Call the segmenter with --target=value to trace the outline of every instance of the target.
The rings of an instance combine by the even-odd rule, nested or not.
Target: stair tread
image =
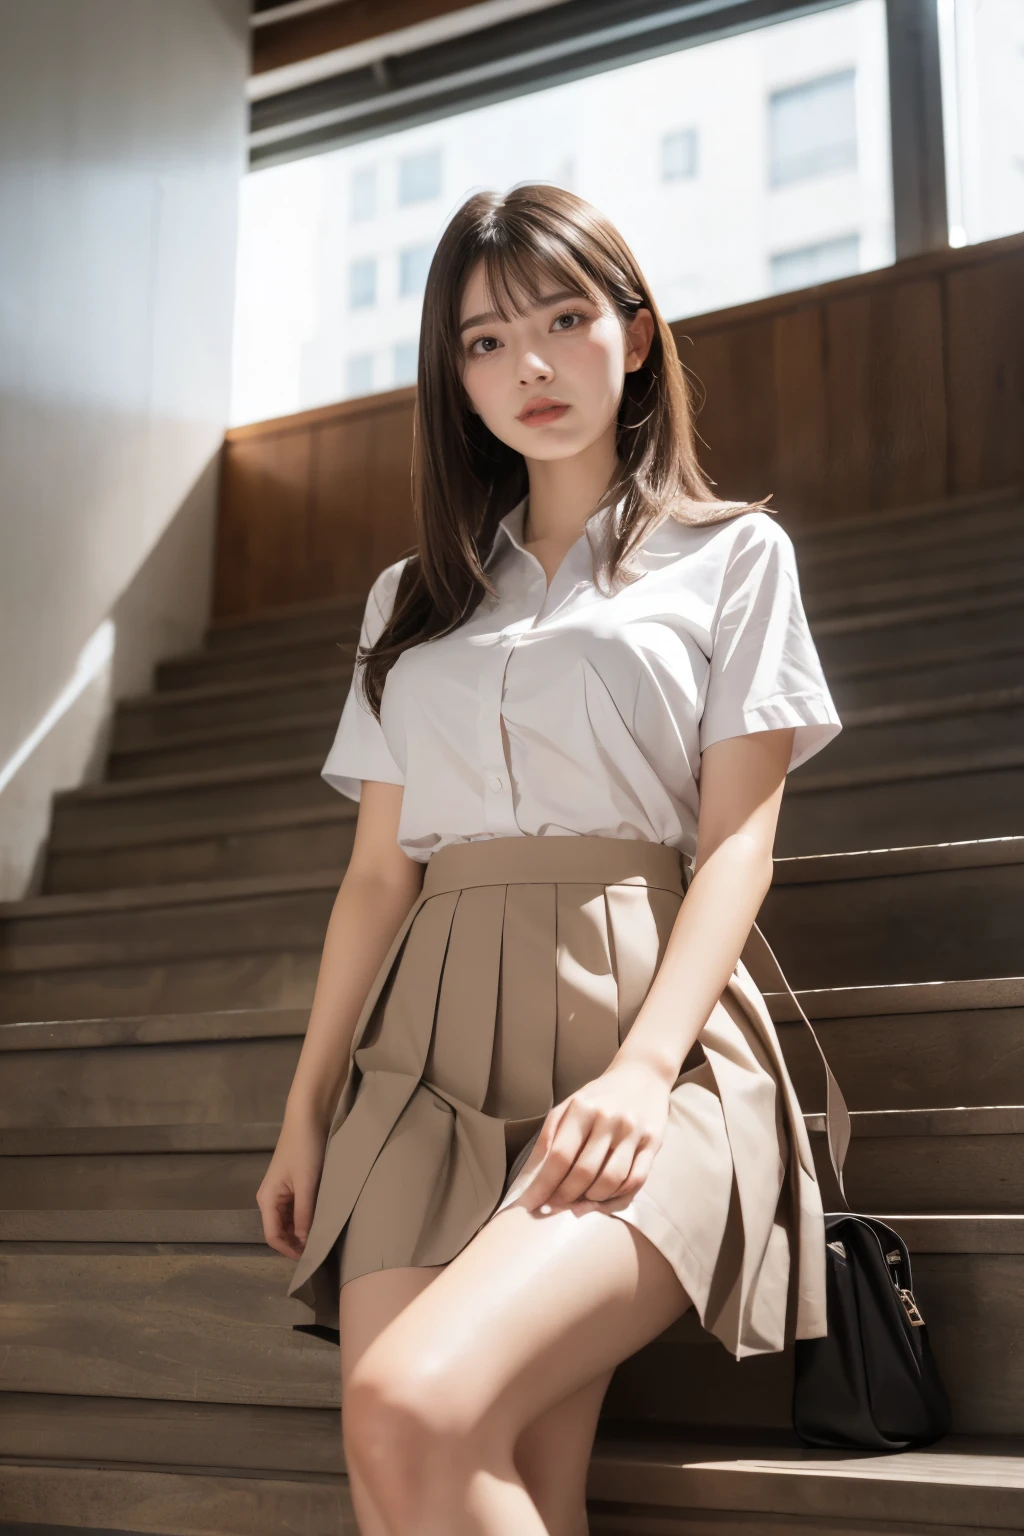
[[[892,848],[856,850],[852,852],[777,856],[774,861],[773,885],[783,885],[915,874],[957,869],[994,867],[1024,862],[1024,835],[1010,835],[1005,837],[968,839],[956,842],[915,844]]]
[[[144,798],[176,790],[250,782],[309,772],[319,776],[323,758],[307,756],[284,759],[267,764],[206,768],[189,772],[183,771],[136,780],[104,780],[57,793],[53,798],[60,803],[81,804],[92,801],[107,801],[122,798]]]
[[[879,532],[880,541],[891,536],[892,531],[904,525],[908,527],[924,526],[938,516],[998,507],[1004,503],[1017,505],[1024,511],[1024,487],[1013,483],[993,490],[979,493],[970,492],[917,504],[874,512],[856,514],[800,531],[796,536],[803,543],[825,547],[838,536],[852,532]]]
[[[264,1244],[261,1216],[255,1205],[250,1207],[223,1209],[111,1209],[81,1208],[59,1209],[0,1209],[0,1242],[140,1242],[215,1244],[228,1243]],[[880,1217],[902,1235],[911,1254],[985,1254],[1024,1255],[1024,1216],[1009,1214],[895,1214]]]
[[[152,823],[142,828],[131,827],[105,830],[98,841],[85,843],[51,838],[51,849],[62,854],[112,851],[124,848],[138,849],[219,837],[231,837],[246,833],[305,827],[321,824],[354,821],[357,814],[357,803],[337,794],[333,798],[325,796],[322,804],[315,806],[221,815],[193,820]]]
[[[196,684],[164,691],[154,691],[126,697],[118,701],[117,710],[131,712],[152,710],[159,711],[206,702],[218,702],[234,698],[293,691],[299,687],[322,683],[337,683],[342,679],[336,667],[319,666],[252,679],[240,679],[223,682]]]
[[[190,1124],[180,1122],[168,1124],[0,1127],[0,1156],[54,1156],[157,1151],[226,1151],[273,1150],[281,1127],[275,1122],[223,1122]],[[1003,1105],[932,1109],[863,1110],[850,1112],[854,1137],[929,1136],[999,1136],[1024,1134],[1024,1106]],[[824,1115],[810,1111],[803,1116],[809,1131],[817,1133],[824,1131]]]

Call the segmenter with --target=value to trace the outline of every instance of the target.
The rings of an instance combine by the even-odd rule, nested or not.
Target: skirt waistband
[[[638,884],[684,894],[687,882],[681,853],[668,845],[644,840],[575,835],[541,836],[525,835],[482,839],[445,845],[428,859],[421,893],[425,897],[476,886],[529,883]]]

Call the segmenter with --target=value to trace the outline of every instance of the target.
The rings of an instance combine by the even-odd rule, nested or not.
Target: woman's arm
[[[528,1209],[629,1197],[643,1185],[663,1138],[670,1091],[684,1061],[726,987],[772,880],[774,839],[794,734],[788,727],[728,738],[710,745],[702,755],[700,806],[695,872],[672,929],[660,967],[633,1024],[606,1071],[552,1109],[522,1176],[534,1175],[520,1199]]]
[[[408,858],[396,841],[403,793],[401,785],[364,781],[352,853],[329,920],[309,1022],[289,1093],[278,1145],[257,1195],[267,1244],[294,1259],[301,1255],[313,1211],[330,1121],[346,1076],[353,1032],[373,980],[420,889],[424,865]]]

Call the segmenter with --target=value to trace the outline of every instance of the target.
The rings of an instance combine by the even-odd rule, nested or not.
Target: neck
[[[579,538],[587,520],[619,471],[619,463],[615,449],[615,426],[614,421],[607,432],[590,446],[571,458],[552,460],[526,459],[529,482],[528,514],[524,531],[524,542],[568,547]]]

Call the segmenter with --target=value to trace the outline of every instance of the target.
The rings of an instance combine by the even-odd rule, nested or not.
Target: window
[[[855,101],[855,70],[850,69],[773,93],[769,102],[770,184],[776,186],[833,171],[853,169],[857,166],[857,143]]]
[[[694,127],[681,130],[677,130],[664,136],[661,142],[661,174],[664,181],[694,178],[697,174],[698,166],[698,132]]]
[[[418,340],[413,339],[397,343],[393,350],[393,383],[394,387],[415,383],[417,378],[418,354]]]
[[[1019,0],[939,0],[939,25],[949,236],[954,247],[1024,231],[1024,4]]]
[[[361,221],[372,219],[377,213],[377,180],[376,169],[372,167],[360,167],[353,172],[351,184],[351,216],[353,221]]]
[[[433,248],[430,244],[404,249],[399,252],[399,296],[418,295],[424,293],[429,268],[433,254]]]
[[[351,355],[346,359],[345,372],[345,388],[347,397],[360,396],[371,392],[373,388],[373,355],[368,353]]]
[[[854,234],[772,255],[770,262],[773,292],[780,292],[828,281],[853,274],[860,270],[860,235]]]
[[[432,149],[422,153],[402,157],[399,162],[398,189],[398,202],[403,205],[432,199],[440,195],[442,187],[441,149]]]
[[[376,261],[372,258],[353,261],[349,268],[349,306],[353,308],[375,305],[376,300]]]

